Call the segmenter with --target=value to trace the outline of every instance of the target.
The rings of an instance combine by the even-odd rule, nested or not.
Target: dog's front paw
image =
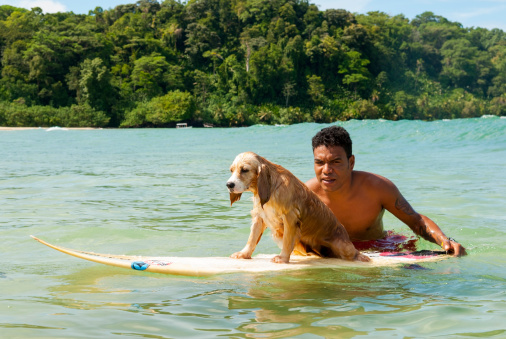
[[[359,252],[358,253],[355,259],[357,261],[366,262],[370,262],[371,260],[368,256]]]
[[[289,258],[290,257],[286,258],[283,257],[279,255],[274,257],[271,260],[272,262],[277,263],[287,263],[289,262]]]
[[[251,259],[251,255],[249,255],[240,251],[231,255],[230,257],[234,259]]]

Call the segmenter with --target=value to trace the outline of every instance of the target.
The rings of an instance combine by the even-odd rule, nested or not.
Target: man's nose
[[[332,172],[332,170],[329,164],[325,163],[323,167],[323,173],[328,174]]]
[[[227,182],[226,185],[229,189],[231,189],[235,187],[235,183],[233,182]]]

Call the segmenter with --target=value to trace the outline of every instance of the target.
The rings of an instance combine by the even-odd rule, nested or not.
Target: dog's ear
[[[239,200],[240,200],[242,193],[230,193],[230,197],[231,207],[233,203]]]
[[[258,195],[259,195],[262,208],[263,208],[263,205],[269,201],[271,193],[271,177],[269,167],[265,164],[261,164],[259,167],[259,172],[257,182]]]

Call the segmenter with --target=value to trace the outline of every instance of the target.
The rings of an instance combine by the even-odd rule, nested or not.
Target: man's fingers
[[[464,247],[457,243],[455,243],[455,256],[462,256],[467,255],[466,251]]]
[[[451,254],[455,256],[460,256],[467,255],[465,248],[461,245],[453,240],[447,239],[442,242],[441,247],[449,254]]]
[[[453,253],[454,252],[452,246],[452,245],[449,239],[444,239],[441,245],[442,249],[443,249],[447,252]]]

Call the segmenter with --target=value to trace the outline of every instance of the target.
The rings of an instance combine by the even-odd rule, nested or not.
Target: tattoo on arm
[[[432,234],[428,225],[424,221],[420,216],[415,225],[407,225],[412,229],[414,233],[420,236],[426,240],[433,242],[436,242]],[[418,215],[415,211],[404,197],[401,194],[397,199],[395,203],[395,207],[399,210],[410,216]]]
[[[431,242],[437,243],[435,239],[434,240],[434,236],[430,230],[429,226],[426,224],[422,218],[420,218],[416,225],[410,227],[414,232],[416,234],[420,236],[424,239]]]
[[[407,214],[408,215],[412,215],[416,214],[416,213],[409,203],[407,201],[401,194],[396,200],[395,205],[396,208],[401,211]]]

